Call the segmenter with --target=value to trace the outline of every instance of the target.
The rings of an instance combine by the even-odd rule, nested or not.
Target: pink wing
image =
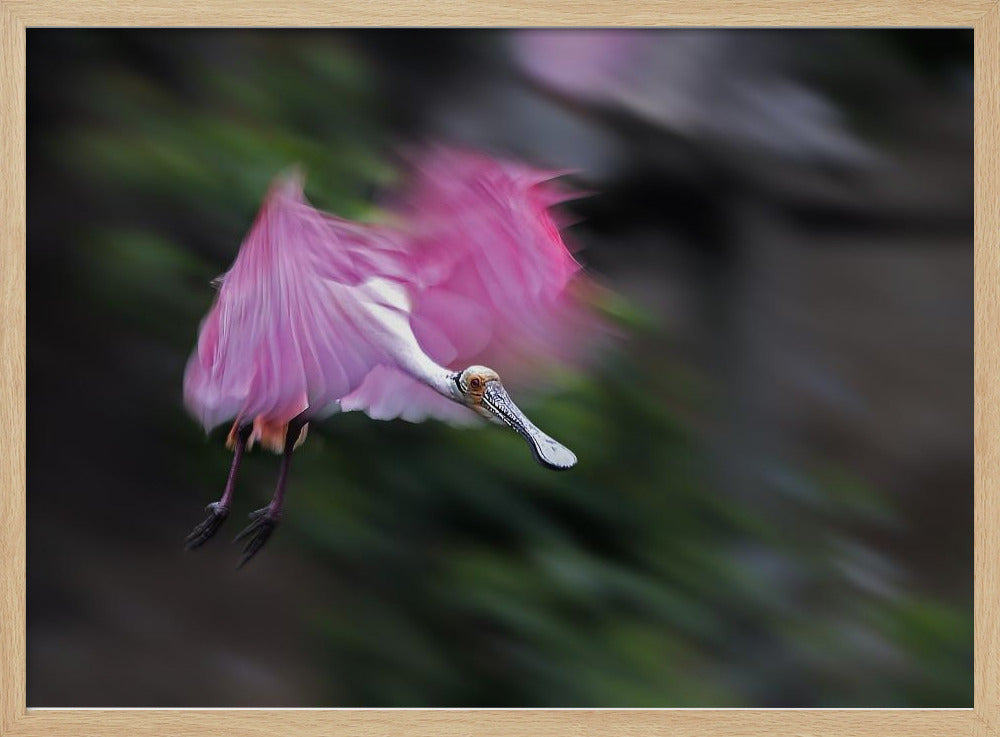
[[[585,277],[564,243],[549,208],[569,196],[551,183],[556,174],[470,152],[436,148],[417,160],[414,179],[397,209],[410,227],[411,326],[423,350],[438,363],[458,370],[476,362],[496,369],[507,383],[516,385],[519,377],[547,362],[571,359],[592,325],[579,296]],[[425,388],[400,371],[381,367],[341,404],[345,410],[363,409],[373,417],[415,419],[431,416],[454,422],[475,416]]]
[[[379,361],[386,360],[371,337],[380,329],[364,306],[371,299],[360,282],[377,274],[396,274],[403,262],[400,247],[381,231],[326,216],[310,207],[303,197],[300,179],[294,177],[281,180],[272,187],[230,270],[222,278],[216,302],[202,324],[197,347],[187,365],[184,384],[185,404],[207,430],[233,417],[253,419],[267,426],[280,426],[305,410],[315,415],[354,389]]]

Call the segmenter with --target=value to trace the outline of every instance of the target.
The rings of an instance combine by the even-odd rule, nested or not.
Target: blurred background
[[[972,31],[429,31],[29,30],[28,34],[28,700],[30,706],[233,706],[968,707],[972,705],[972,164]],[[565,206],[573,223],[566,231],[587,271],[615,295],[602,308],[620,336],[586,369],[567,370],[546,396],[517,398],[532,417],[580,455],[579,467],[560,475],[537,466],[514,434],[342,415],[315,426],[296,456],[283,526],[263,554],[238,573],[231,538],[272,493],[278,458],[254,451],[244,465],[231,521],[204,550],[185,554],[182,540],[221,491],[230,461],[221,430],[208,439],[182,407],[180,380],[201,319],[215,297],[209,281],[229,266],[272,177],[295,162],[303,163],[313,204],[349,218],[378,219],[378,197],[401,176],[397,148],[427,139],[467,144],[543,166],[572,167],[571,184],[593,193]]]

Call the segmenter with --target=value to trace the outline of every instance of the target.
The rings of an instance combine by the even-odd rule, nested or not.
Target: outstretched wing
[[[438,363],[458,370],[472,364],[485,364],[497,370],[507,383],[518,384],[517,379],[549,362],[570,360],[593,325],[580,297],[586,282],[579,265],[565,245],[549,207],[569,197],[552,181],[557,174],[471,152],[435,147],[416,161],[413,179],[396,209],[409,229],[409,277],[412,286],[411,327],[423,350]],[[450,403],[398,370],[380,368],[343,402],[344,410],[363,409],[376,418],[422,419],[427,416],[453,421],[474,416],[464,411],[457,413]]]
[[[231,268],[221,277],[216,301],[202,324],[196,349],[188,361],[184,382],[185,405],[207,430],[233,417],[259,419],[268,424],[282,424],[304,411],[316,414],[357,387],[374,366],[386,359],[377,339],[381,328],[370,310],[379,295],[367,286],[373,278],[397,273],[403,261],[401,247],[387,232],[333,218],[312,208],[305,200],[298,176],[281,179],[273,185]]]

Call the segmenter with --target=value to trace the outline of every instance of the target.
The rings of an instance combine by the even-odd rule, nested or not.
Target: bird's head
[[[522,436],[528,443],[536,459],[549,468],[560,470],[568,469],[576,464],[577,458],[573,452],[544,433],[533,424],[513,402],[502,385],[499,375],[490,368],[473,365],[454,375],[458,401],[492,422],[508,426]]]

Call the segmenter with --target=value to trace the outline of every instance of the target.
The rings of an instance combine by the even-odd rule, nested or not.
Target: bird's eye
[[[473,377],[470,382],[470,387],[475,390],[481,389],[482,384],[482,380],[478,377]]]

